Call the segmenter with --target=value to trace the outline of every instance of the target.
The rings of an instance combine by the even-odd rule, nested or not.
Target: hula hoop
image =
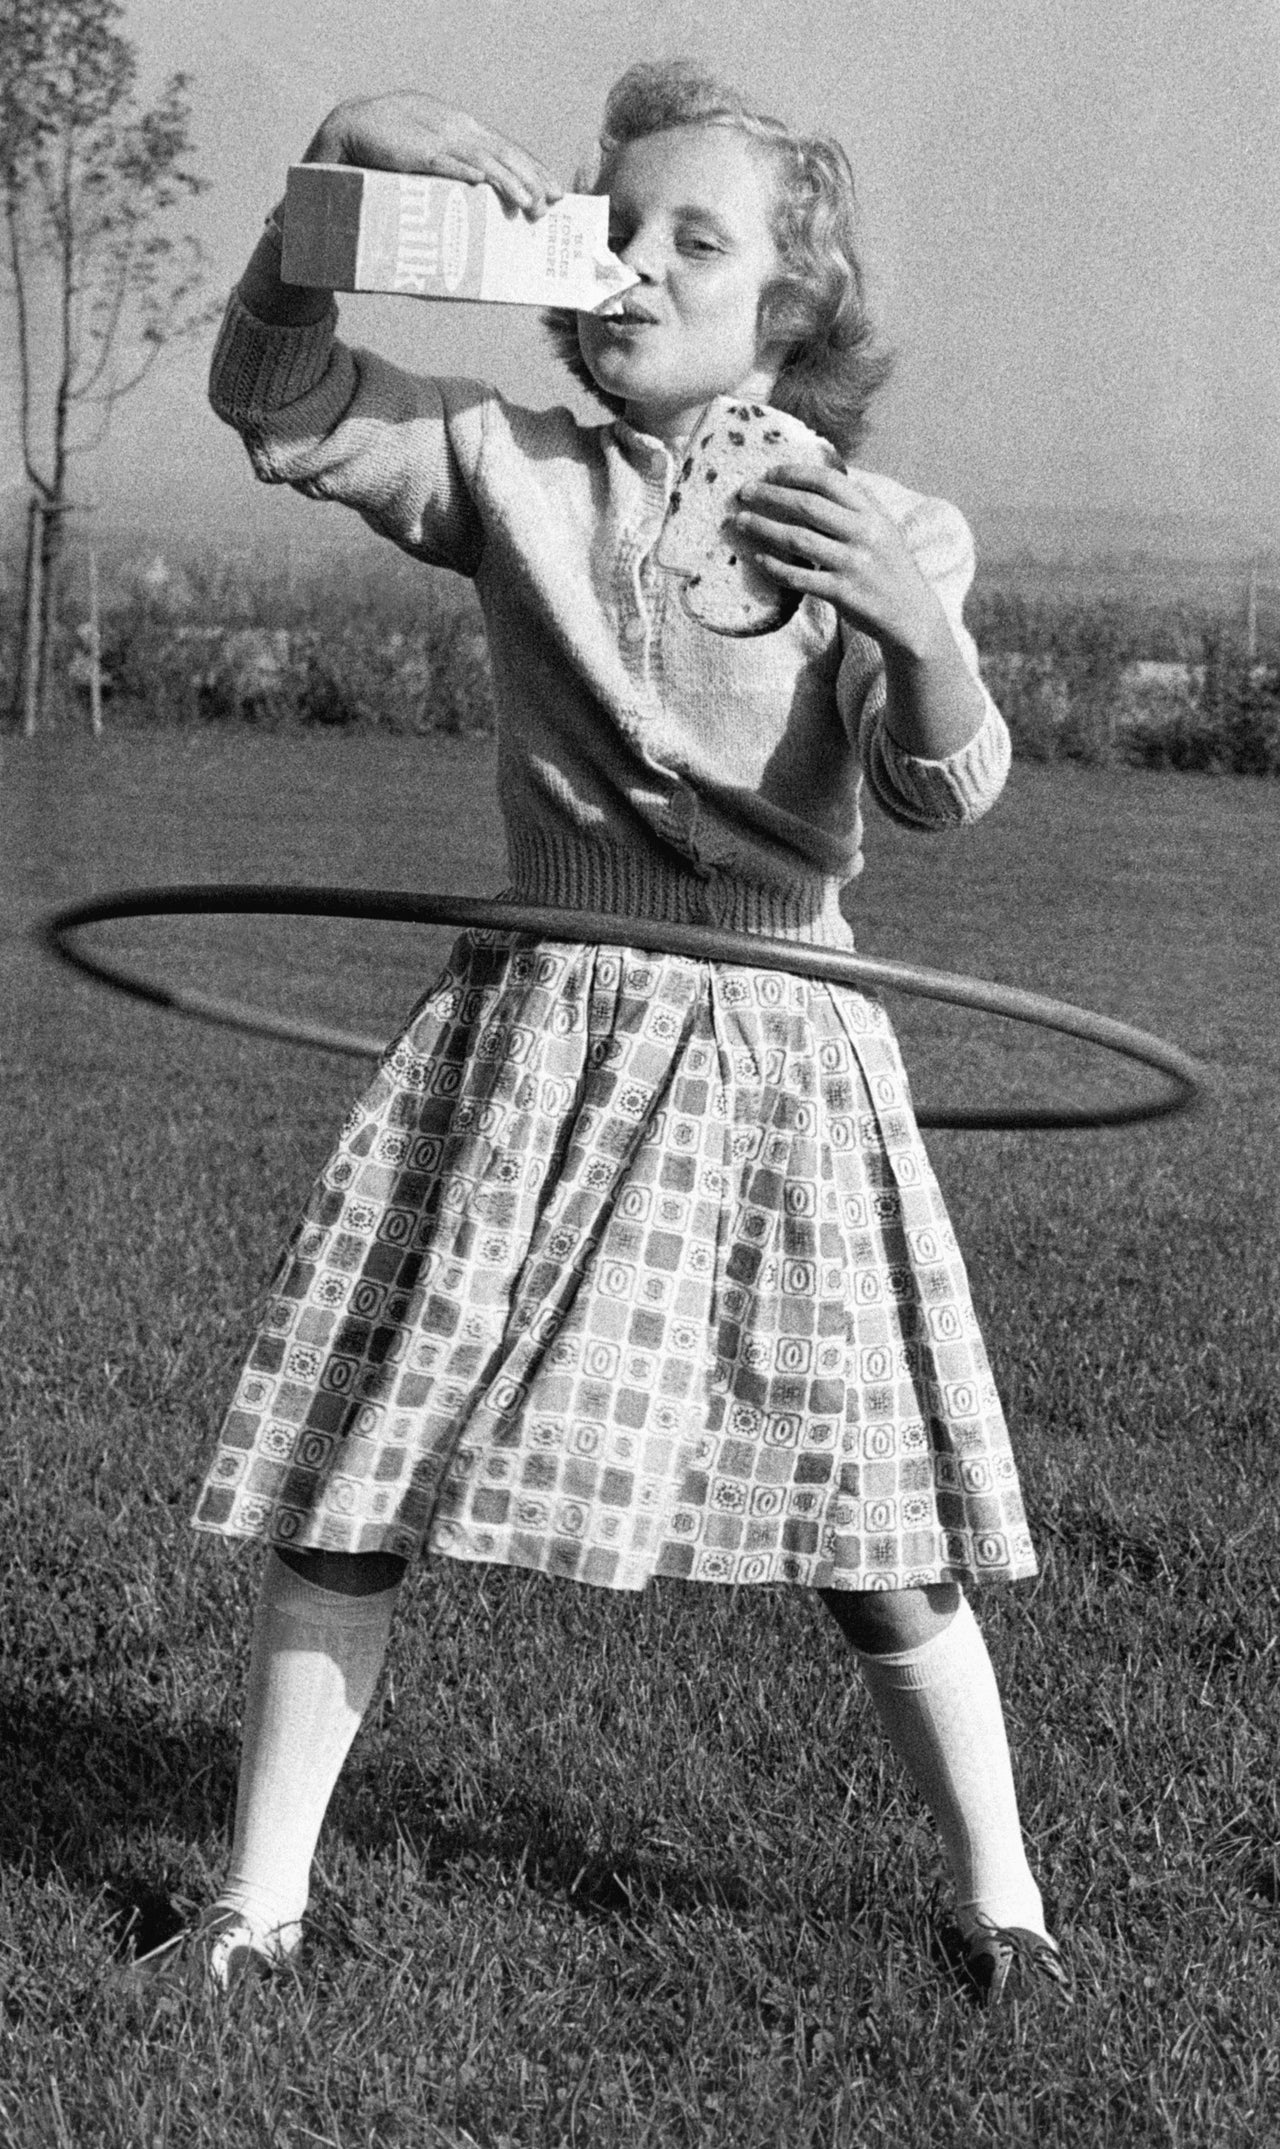
[[[925,1109],[916,1115],[922,1129],[1002,1131],[1107,1128],[1158,1119],[1190,1108],[1202,1095],[1206,1076],[1199,1064],[1167,1041],[1106,1016],[1007,985],[819,947],[701,927],[669,925],[602,914],[439,894],[280,885],[213,885],[129,890],[58,909],[37,930],[42,946],[78,971],[119,991],[175,1013],[253,1035],[361,1058],[379,1058],[387,1041],[149,980],[113,961],[85,952],[72,937],[89,926],[128,918],[185,914],[298,915],[506,930],[554,941],[593,942],[795,974],[831,983],[896,990],[1058,1031],[1158,1071],[1168,1085],[1155,1096],[1095,1106]]]

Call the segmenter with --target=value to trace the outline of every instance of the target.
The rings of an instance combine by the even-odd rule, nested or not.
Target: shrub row
[[[1010,725],[1016,755],[1025,759],[1273,776],[1280,774],[1280,661],[1249,658],[1235,629],[1216,619],[1165,617],[1155,620],[1113,601],[1057,607],[979,596],[971,620],[983,654],[983,672]]]
[[[106,728],[208,723],[332,729],[374,726],[402,732],[483,732],[492,729],[493,710],[488,663],[478,605],[451,577],[423,578],[423,570],[393,558],[380,572],[357,564],[350,572],[314,570],[298,585],[286,571],[253,572],[214,557],[202,566],[168,572],[161,563],[123,578],[104,605],[100,628],[100,670]],[[72,599],[64,598],[55,649],[56,724],[82,727],[89,693],[89,635]],[[0,677],[14,679],[18,642],[17,587],[0,588]]]
[[[458,735],[492,729],[493,711],[487,657],[479,620],[461,609],[408,630],[374,631],[340,619],[328,631],[312,625],[292,627],[175,628],[171,622],[143,617],[114,622],[103,640],[103,666],[109,722],[133,724],[246,723],[334,730],[362,726],[412,733],[441,730]],[[82,655],[73,667],[73,683],[84,692],[88,666]]]
[[[491,681],[479,611],[470,593],[440,577],[424,604],[420,570],[311,575],[299,591],[281,574],[251,576],[213,559],[204,569],[126,582],[105,609],[100,636],[107,727],[243,723],[321,729],[375,727],[401,732],[481,733],[493,728]],[[970,611],[988,682],[1008,720],[1020,758],[1275,776],[1280,770],[1280,649],[1262,663],[1245,659],[1237,632],[1209,614],[1150,611],[1112,599],[1032,603],[996,589],[978,589]],[[72,624],[59,637],[60,722],[81,726],[88,689],[87,631]],[[0,605],[0,667],[12,678],[17,635],[12,601]]]

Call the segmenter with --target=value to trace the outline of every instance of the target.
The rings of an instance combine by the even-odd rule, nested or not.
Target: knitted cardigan
[[[486,625],[498,724],[498,783],[514,896],[525,901],[851,946],[838,894],[861,866],[859,797],[863,776],[885,811],[914,828],[931,829],[975,819],[999,793],[1009,764],[1008,732],[989,695],[978,735],[944,761],[909,756],[886,730],[884,666],[877,642],[842,625],[831,605],[809,597],[783,629],[748,639],[719,636],[695,624],[652,556],[677,468],[666,446],[619,421],[586,427],[564,408],[531,412],[470,379],[420,379],[335,339],[336,314],[303,329],[263,325],[233,296],[215,352],[210,393],[216,412],[242,434],[258,477],[348,505],[409,554],[473,578]],[[955,508],[862,472],[938,595],[975,678],[977,656],[961,617],[974,562],[969,530]]]

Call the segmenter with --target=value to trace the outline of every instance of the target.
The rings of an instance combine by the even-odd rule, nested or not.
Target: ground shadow
[[[0,1866],[19,1869],[37,1885],[56,1875],[77,1890],[101,1896],[109,1935],[122,1952],[143,1952],[179,1929],[188,1913],[176,1873],[144,1861],[143,1847],[161,1836],[193,1844],[223,1834],[234,1805],[236,1738],[230,1727],[204,1718],[176,1727],[142,1716],[113,1715],[48,1695],[0,1692]],[[424,1883],[450,1892],[471,1885],[478,1871],[559,1899],[585,1918],[642,1922],[671,1911],[743,1909],[752,1898],[740,1875],[724,1863],[693,1861],[632,1842],[611,1844],[572,1825],[549,1798],[526,1795],[517,1785],[494,1785],[493,1809],[474,1815],[419,1810],[420,1835],[406,1833],[407,1816],[358,1773],[336,1799],[332,1823],[345,1839],[368,1855],[408,1841],[418,1857]],[[138,1856],[119,1849],[136,1842]]]
[[[724,1862],[645,1847],[642,1836],[603,1842],[599,1829],[589,1834],[568,1820],[549,1798],[509,1794],[496,1810],[461,1820],[446,1813],[431,1817],[419,1841],[400,1831],[418,1853],[425,1878],[449,1886],[457,1876],[480,1864],[509,1884],[515,1880],[543,1896],[561,1899],[585,1918],[641,1924],[667,1913],[710,1909],[733,1912],[747,1908],[756,1898],[739,1872]]]

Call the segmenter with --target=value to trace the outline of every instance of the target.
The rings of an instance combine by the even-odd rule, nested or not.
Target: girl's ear
[[[780,263],[777,272],[766,281],[760,295],[757,319],[757,352],[759,366],[768,372],[775,384],[795,346],[795,322],[787,323],[787,315],[794,312],[794,297],[788,305],[792,286]]]
[[[760,392],[765,400],[769,399],[787,360],[789,347],[786,341],[757,336],[757,377],[767,381],[767,387]]]

